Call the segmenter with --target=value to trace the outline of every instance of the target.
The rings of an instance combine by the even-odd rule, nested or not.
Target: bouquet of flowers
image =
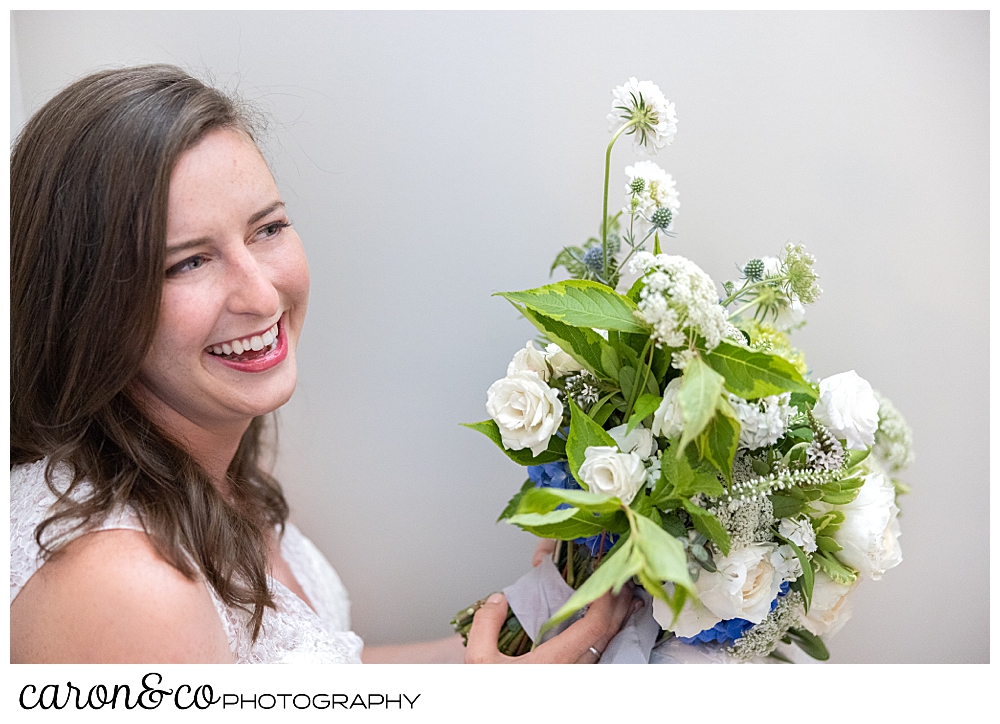
[[[551,271],[563,266],[571,279],[524,291],[500,293],[540,332],[539,344],[529,341],[487,393],[488,420],[467,426],[486,435],[515,462],[527,468],[528,479],[499,517],[537,536],[558,540],[554,565],[572,593],[537,633],[524,630],[513,611],[499,637],[501,650],[514,656],[603,594],[633,581],[649,594],[658,643],[674,639],[745,661],[784,657],[778,644],[795,643],[816,659],[829,657],[821,636],[835,633],[849,616],[848,596],[862,579],[876,579],[900,562],[897,496],[907,488],[892,476],[911,462],[910,431],[897,411],[853,370],[814,381],[802,353],[790,345],[788,332],[803,324],[804,308],[820,297],[813,257],[800,245],[787,244],[778,255],[750,259],[722,289],[691,260],[664,252],[680,206],[674,179],[650,160],[627,167],[626,207],[610,216],[607,206],[612,147],[622,135],[632,135],[639,150],[654,153],[672,142],[677,128],[674,107],[652,82],[633,79],[613,91],[612,136],[605,157],[604,209],[599,237],[559,251]],[[455,629],[467,633],[475,605],[455,616]],[[623,271],[636,277],[624,293],[617,292]]]

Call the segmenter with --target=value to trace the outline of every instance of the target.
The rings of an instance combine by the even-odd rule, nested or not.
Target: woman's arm
[[[43,565],[30,579],[11,604],[11,663],[232,663],[232,657],[226,635],[205,584],[199,580],[191,581],[160,557],[144,533],[130,530],[110,530],[86,534],[68,544],[59,554]]]
[[[400,645],[364,648],[362,652],[362,663],[464,663],[466,651],[460,635],[456,634],[446,638],[431,641]]]

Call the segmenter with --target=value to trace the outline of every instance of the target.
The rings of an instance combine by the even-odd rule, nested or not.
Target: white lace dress
[[[281,543],[281,553],[315,610],[278,581],[268,578],[277,609],[265,608],[261,633],[253,643],[246,625],[248,614],[242,610],[225,606],[218,598],[211,587],[207,586],[227,637],[236,663],[359,663],[363,643],[359,636],[350,630],[349,601],[346,590],[336,573],[319,550],[293,524],[287,524]],[[34,537],[35,528],[48,516],[56,497],[47,486],[44,477],[46,459],[33,464],[16,466],[11,469],[10,536],[11,563],[10,574],[10,597],[11,603],[28,580],[44,564]],[[143,530],[132,511],[124,510],[111,515],[101,524],[86,531],[117,529]],[[54,479],[56,486],[64,490],[70,480],[66,470],[57,470]]]

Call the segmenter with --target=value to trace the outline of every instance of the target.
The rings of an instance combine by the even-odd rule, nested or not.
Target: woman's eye
[[[283,221],[269,223],[258,230],[258,238],[267,239],[278,235],[283,229],[291,226],[291,223]]]
[[[205,257],[201,255],[196,255],[174,265],[167,270],[167,275],[170,276],[200,268],[206,261]]]

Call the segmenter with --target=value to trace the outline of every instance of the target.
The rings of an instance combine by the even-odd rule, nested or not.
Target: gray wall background
[[[171,61],[262,104],[274,119],[266,151],[309,255],[313,286],[296,396],[283,411],[278,472],[286,487],[296,521],[328,556],[352,593],[354,626],[370,645],[445,636],[454,611],[517,578],[529,565],[532,537],[492,521],[524,478],[487,440],[457,425],[485,418],[485,391],[534,330],[492,292],[542,285],[555,252],[597,231],[611,89],[633,75],[656,82],[677,107],[679,129],[675,143],[654,159],[677,178],[682,204],[670,250],[691,257],[719,282],[734,275],[734,264],[800,241],[816,255],[824,293],[795,337],[819,377],[854,368],[897,404],[913,427],[918,461],[906,476],[915,491],[902,502],[904,564],[856,593],[854,619],[831,643],[834,662],[984,662],[989,660],[988,294],[989,106],[989,17],[987,12],[840,13],[732,12],[597,13],[15,12],[11,14],[11,131],[66,83],[95,69],[137,63]],[[613,155],[612,205],[623,202],[623,168],[637,156],[622,142]]]

